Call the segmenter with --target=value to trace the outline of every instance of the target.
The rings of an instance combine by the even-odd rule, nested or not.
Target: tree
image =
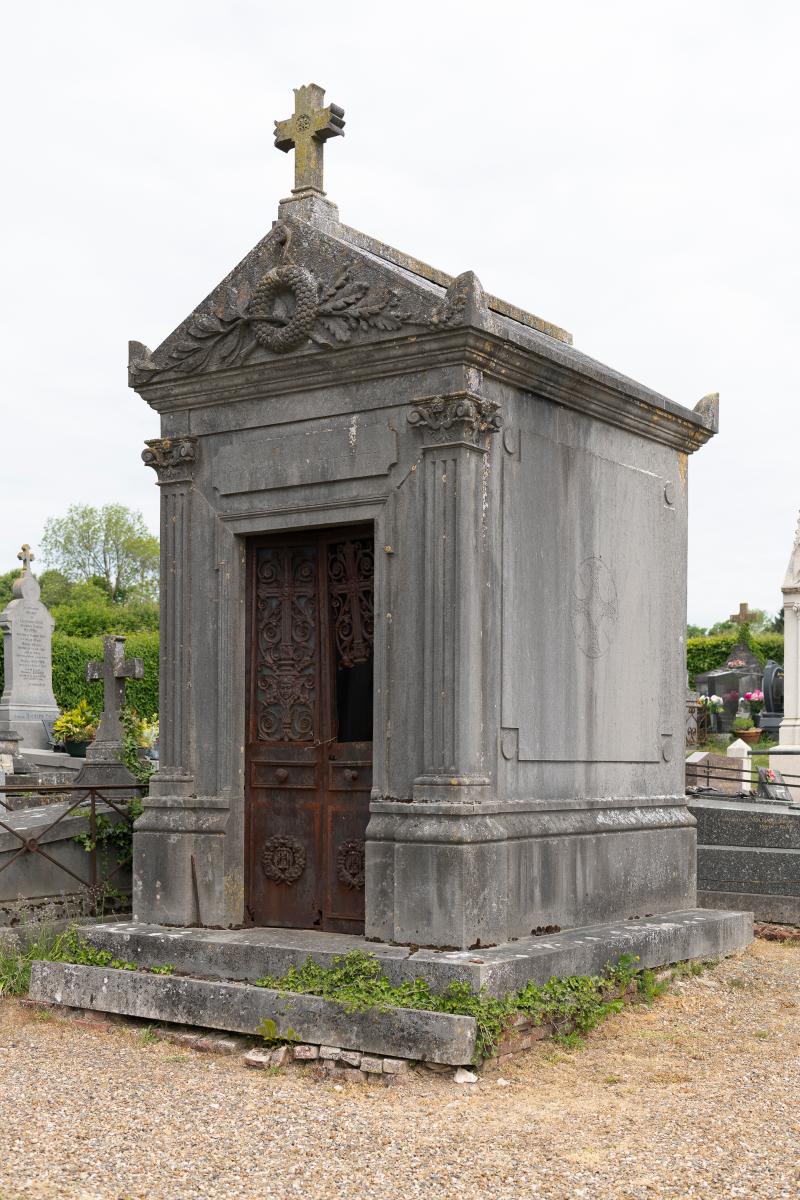
[[[105,591],[114,603],[124,603],[126,599],[154,599],[157,594],[159,551],[158,539],[150,533],[140,512],[133,511],[120,504],[110,504],[98,509],[88,505],[71,505],[64,517],[47,519],[42,540],[42,550],[48,565],[57,568],[69,581],[86,583]]]

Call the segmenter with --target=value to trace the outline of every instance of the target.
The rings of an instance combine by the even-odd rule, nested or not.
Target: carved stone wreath
[[[264,276],[255,292],[251,306],[251,314],[256,338],[261,345],[276,353],[284,352],[302,345],[309,337],[317,315],[318,305],[318,286],[312,274],[303,267],[289,265],[276,267]],[[281,324],[276,324],[276,312],[283,311],[286,296],[290,297],[291,313]]]
[[[363,841],[352,840],[342,843],[339,847],[337,855],[337,871],[339,880],[351,889],[363,889],[365,885],[365,845]]]
[[[228,368],[243,364],[258,345],[280,355],[310,342],[329,348],[352,340],[355,334],[373,331],[394,332],[406,324],[419,325],[425,323],[400,307],[400,300],[395,290],[388,287],[373,287],[369,282],[352,279],[352,267],[345,267],[330,284],[318,279],[306,268],[291,263],[271,268],[261,279],[247,308],[224,318],[214,314],[196,315],[185,331],[182,339],[174,346],[164,367],[138,360],[130,367],[134,383],[151,382],[159,370],[172,370],[186,374],[209,368]]]
[[[262,853],[262,865],[265,875],[276,883],[293,884],[302,875],[306,865],[306,852],[301,843],[294,838],[277,835],[266,840]]]

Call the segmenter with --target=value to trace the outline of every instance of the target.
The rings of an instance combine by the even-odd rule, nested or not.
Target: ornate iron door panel
[[[248,561],[249,629],[248,743],[246,752],[248,919],[255,924],[348,931],[364,928],[364,845],[372,772],[373,545],[371,536],[338,532],[310,535],[301,542],[284,537],[252,543]]]

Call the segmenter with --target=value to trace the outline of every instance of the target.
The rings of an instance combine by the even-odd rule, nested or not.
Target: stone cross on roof
[[[21,546],[21,551],[17,553],[17,558],[22,561],[23,567],[23,571],[29,571],[31,562],[34,561],[35,556],[31,551],[29,544],[25,543]]]
[[[102,661],[91,661],[86,666],[86,681],[102,680],[104,687],[104,710],[94,743],[123,743],[123,730],[121,716],[125,701],[125,682],[127,678],[142,679],[144,674],[143,660],[139,658],[124,660],[125,637],[111,635],[104,637],[104,656]]]
[[[344,110],[333,103],[323,108],[324,89],[314,83],[295,89],[295,110],[293,116],[287,120],[275,122],[275,146],[285,152],[295,148],[295,180],[294,193],[314,191],[323,195],[323,142],[332,136],[344,135]]]
[[[731,614],[729,621],[742,625],[750,623],[756,615],[750,611],[748,602],[740,603],[738,614]]]

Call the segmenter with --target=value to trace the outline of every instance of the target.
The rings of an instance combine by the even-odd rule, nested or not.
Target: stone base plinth
[[[725,909],[740,907],[752,910],[756,920],[800,925],[800,810],[786,804],[707,796],[693,799],[689,809],[697,820],[698,899],[700,903],[714,908]]]
[[[483,951],[436,951],[369,941],[356,936],[303,930],[254,928],[235,930],[166,927],[132,922],[110,923],[81,930],[90,943],[141,966],[172,964],[178,972],[215,979],[250,981],[266,976],[281,976],[291,965],[300,965],[310,956],[325,967],[335,958],[356,949],[376,956],[390,981],[423,978],[438,992],[456,980],[499,996],[523,987],[530,981],[542,984],[552,976],[597,974],[625,954],[637,956],[641,967],[658,967],[688,959],[713,959],[745,948],[753,938],[751,913],[692,909],[647,919],[593,926],[540,937],[528,937]]]

